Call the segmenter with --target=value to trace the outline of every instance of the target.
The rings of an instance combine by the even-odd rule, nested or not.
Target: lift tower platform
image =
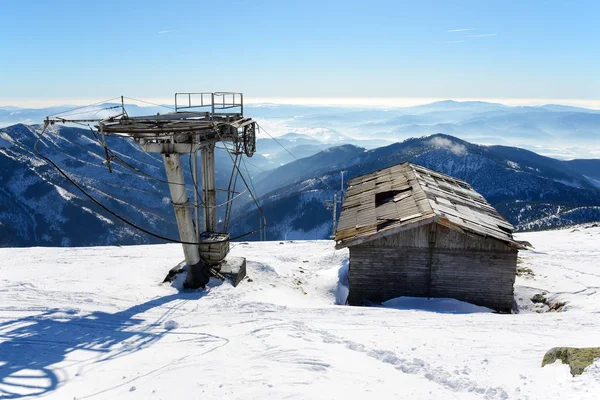
[[[230,236],[227,232],[217,232],[217,208],[215,178],[215,145],[219,142],[232,143],[237,152],[251,157],[256,149],[256,121],[244,116],[243,94],[234,92],[202,92],[198,93],[175,93],[175,112],[146,116],[129,117],[123,105],[121,114],[102,120],[89,120],[84,122],[94,122],[105,144],[105,135],[117,134],[130,136],[147,152],[161,153],[164,162],[166,174],[188,271],[185,286],[189,288],[204,287],[210,278],[209,271],[219,271],[222,264],[226,269],[221,272],[233,274],[234,286],[245,276],[245,260],[224,260],[229,251]],[[181,160],[181,154],[195,154],[199,151],[201,155],[201,201],[203,213],[203,230],[200,231],[199,216],[197,158],[192,157],[192,176],[194,188],[194,204],[189,203]],[[47,119],[46,124],[69,121],[62,119],[58,121]],[[110,170],[110,159],[107,160]]]

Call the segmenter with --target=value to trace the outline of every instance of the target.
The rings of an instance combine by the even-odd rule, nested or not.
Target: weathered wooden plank
[[[393,235],[350,248],[350,271],[349,275],[350,287],[349,304],[360,304],[361,300],[381,301],[400,296],[422,296],[451,297],[503,311],[509,310],[512,306],[512,297],[516,266],[517,253],[515,249],[495,239],[487,239],[476,236],[471,242],[464,234],[440,225],[436,230],[436,247],[429,248],[429,226],[421,226],[399,235]],[[426,266],[430,254],[432,262],[430,272]],[[460,248],[470,244],[473,249]],[[422,247],[396,247],[409,245]],[[443,246],[454,246],[447,249]]]

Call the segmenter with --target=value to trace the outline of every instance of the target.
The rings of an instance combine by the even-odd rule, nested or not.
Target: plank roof
[[[404,163],[367,174],[350,180],[343,203],[335,237],[337,248],[347,247],[431,223],[435,222],[456,230],[465,231],[486,237],[491,237],[519,248],[523,247],[513,239],[512,233],[514,229],[488,202],[467,183],[452,177],[412,163]]]

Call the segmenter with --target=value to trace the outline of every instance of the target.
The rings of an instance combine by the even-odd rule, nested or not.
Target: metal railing
[[[210,108],[211,115],[220,114],[238,114],[243,117],[243,94],[236,92],[199,92],[195,93],[175,93],[175,112],[189,111],[196,109],[200,110]],[[239,112],[224,112],[221,110],[231,110],[238,108]]]

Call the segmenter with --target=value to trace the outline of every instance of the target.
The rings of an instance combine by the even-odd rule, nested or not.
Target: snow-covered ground
[[[173,285],[160,283],[168,270],[183,258],[179,245],[119,247],[0,249],[0,398],[19,398],[29,394],[58,399],[281,399],[391,399],[404,398],[427,399],[597,399],[600,395],[600,363],[593,364],[584,375],[572,378],[566,366],[559,363],[540,368],[544,352],[555,346],[600,346],[600,228],[519,234],[519,238],[531,242],[536,250],[521,252],[520,268],[529,272],[517,279],[516,294],[522,313],[504,316],[449,300],[398,299],[378,308],[339,306],[345,295],[344,281],[347,251],[334,251],[332,241],[237,243],[231,253],[247,257],[249,278],[236,288],[214,280],[207,291],[179,292]],[[536,313],[529,297],[540,292],[551,302],[568,302],[561,312]]]

